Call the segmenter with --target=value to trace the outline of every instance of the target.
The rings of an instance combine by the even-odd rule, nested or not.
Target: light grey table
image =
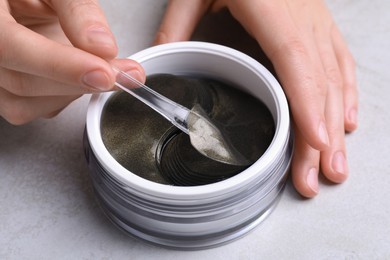
[[[95,201],[83,154],[82,139],[88,95],[75,102],[53,120],[40,120],[21,127],[11,126],[0,119],[0,259],[230,259],[390,259],[390,119],[389,115],[390,105],[390,50],[390,2],[379,0],[331,0],[329,5],[356,59],[360,94],[359,130],[347,137],[348,154],[350,166],[350,179],[342,185],[333,185],[325,181],[320,184],[320,194],[315,199],[307,200],[300,198],[289,183],[276,210],[264,223],[242,239],[218,248],[193,252],[172,251],[148,245],[127,236],[115,228],[102,213]],[[101,1],[118,41],[121,57],[127,56],[149,46],[165,8],[165,1],[143,0],[132,1],[121,0],[111,1]],[[251,44],[251,40],[236,39],[231,35],[219,35],[206,30],[218,30],[211,25],[197,31],[196,39],[229,42],[235,47],[238,43]],[[228,22],[226,16],[216,15],[216,24]],[[233,22],[232,28],[240,30]]]

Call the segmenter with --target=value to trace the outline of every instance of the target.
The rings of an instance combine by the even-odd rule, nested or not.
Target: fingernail
[[[357,125],[357,110],[355,108],[351,108],[353,109],[350,109],[348,115],[348,119],[350,122],[351,123],[355,125]]]
[[[95,44],[97,44],[109,46],[115,46],[116,44],[114,39],[111,33],[104,27],[93,27],[89,29],[88,33],[89,41]]]
[[[316,168],[311,168],[308,173],[306,179],[307,184],[311,190],[317,194],[318,192],[318,172]]]
[[[323,143],[327,145],[329,145],[329,139],[325,123],[323,122],[322,121],[319,125],[318,132],[320,138],[322,142]]]
[[[332,165],[333,170],[338,173],[341,174],[345,175],[347,172],[346,160],[343,152],[339,151],[337,152],[335,152],[333,156]]]
[[[101,71],[95,70],[96,71],[89,72],[84,75],[82,79],[83,83],[88,86],[95,89],[102,90],[107,90],[111,88],[111,83],[107,74]]]

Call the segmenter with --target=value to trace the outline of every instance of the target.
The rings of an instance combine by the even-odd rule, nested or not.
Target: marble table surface
[[[215,259],[390,259],[390,118],[388,110],[390,106],[390,50],[390,2],[379,0],[327,0],[328,4],[356,59],[360,98],[359,129],[346,137],[351,177],[342,185],[333,185],[322,179],[320,186],[320,193],[315,199],[305,200],[300,197],[289,182],[275,211],[265,222],[243,238],[224,246],[208,250],[189,252],[169,250],[145,244],[124,234],[111,224],[96,204],[83,153],[82,138],[89,96],[84,96],[72,104],[53,120],[40,120],[18,127],[10,125],[0,118],[0,259]],[[125,57],[149,46],[165,8],[165,1],[143,0],[121,0],[111,1],[100,1],[117,38],[121,57]],[[223,13],[207,17],[195,34],[193,39],[217,42],[245,50],[256,56],[258,49],[253,47],[253,42],[229,16]],[[217,27],[229,22],[234,33],[224,34]]]

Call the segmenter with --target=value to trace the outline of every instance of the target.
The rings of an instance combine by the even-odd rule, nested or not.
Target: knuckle
[[[77,1],[70,1],[68,2],[67,7],[70,13],[75,14],[79,14],[81,9],[83,10],[87,9],[88,10],[93,9],[97,9],[97,6],[95,2],[90,0],[81,0]]]
[[[328,84],[325,83],[327,82],[318,82],[317,85],[318,95],[323,99],[321,100],[325,100],[328,94]]]
[[[304,43],[300,38],[296,37],[292,37],[275,47],[271,54],[271,61],[273,56],[287,56],[294,57],[296,56],[301,57],[302,55],[306,56],[307,54],[307,49]]]
[[[325,72],[328,82],[329,83],[334,87],[341,88],[342,86],[342,78],[340,70],[336,67],[328,67]]]
[[[286,46],[284,46],[286,50],[291,52],[292,53],[305,54],[306,52],[306,47],[304,43],[301,40],[294,38],[288,41]]]
[[[328,46],[325,47],[321,47],[319,51],[319,55],[323,65],[322,66],[322,72],[325,76],[324,80],[328,81],[327,82],[328,87],[337,88],[341,88],[343,84],[343,79],[341,71],[340,65],[337,61],[335,56],[333,52]]]

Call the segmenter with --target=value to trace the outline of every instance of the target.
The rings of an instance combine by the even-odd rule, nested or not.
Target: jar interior
[[[182,186],[194,186],[214,183],[231,177],[242,171],[247,167],[229,165],[211,160],[201,154],[193,148],[187,135],[179,130],[163,117],[141,102],[127,93],[119,91],[112,95],[106,103],[102,113],[101,122],[101,131],[103,142],[109,152],[121,165],[134,174],[151,181],[163,184]],[[268,148],[275,134],[275,123],[271,112],[262,101],[244,92],[238,87],[224,81],[192,75],[154,74],[147,77],[146,85],[165,96],[186,107],[191,108],[196,104],[200,105],[214,121],[218,122],[228,134],[234,145],[240,153],[253,162],[257,160]]]

